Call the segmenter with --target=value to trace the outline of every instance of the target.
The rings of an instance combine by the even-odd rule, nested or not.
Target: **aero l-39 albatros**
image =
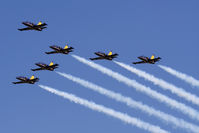
[[[52,62],[48,65],[44,63],[36,63],[34,64],[38,66],[41,68],[31,69],[32,71],[45,70],[53,71],[54,69],[58,68],[58,64],[55,64]]]
[[[30,80],[29,78],[20,76],[21,77],[17,77],[15,78],[21,81],[17,82],[13,82],[13,84],[19,84],[23,83],[34,84],[34,83],[39,81],[39,78],[35,78],[34,76],[31,76]]]
[[[95,52],[96,55],[100,57],[92,58],[89,59],[91,60],[100,60],[104,59],[108,60],[112,60],[112,59],[117,57],[119,55],[117,53],[113,54],[111,50],[108,54],[107,54],[100,52]]]
[[[72,47],[68,47],[68,45],[67,45],[63,48],[62,48],[58,46],[54,45],[49,47],[55,51],[47,52],[44,53],[48,54],[57,54],[55,53],[67,54],[73,51],[74,48]]]
[[[151,58],[144,56],[139,56],[138,58],[143,61],[137,62],[133,62],[133,64],[140,64],[145,63],[154,64],[160,60],[162,58],[158,57],[156,59],[154,55],[152,55]]]
[[[19,29],[17,29],[21,31],[28,30],[32,30],[41,31],[46,28],[48,27],[44,27],[48,24],[40,22],[37,24],[36,24],[29,22],[23,22],[21,23],[28,27]]]

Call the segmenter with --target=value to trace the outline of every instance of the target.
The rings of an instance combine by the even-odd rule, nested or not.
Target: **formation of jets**
[[[21,31],[28,30],[32,30],[41,31],[46,28],[47,24],[45,23],[40,22],[37,24],[36,24],[29,22],[23,22],[21,23],[28,27],[20,29],[17,29]],[[54,45],[49,47],[52,49],[53,49],[53,51],[47,52],[44,53],[49,54],[55,54],[59,53],[64,54],[68,54],[73,51],[74,48],[67,45],[63,48],[59,46]],[[98,56],[99,57],[91,58],[89,59],[91,60],[108,60],[110,61],[114,59],[115,58],[117,58],[118,54],[116,53],[113,54],[111,50],[108,54],[101,52],[95,52],[94,54]],[[36,63],[34,64],[40,68],[31,69],[32,71],[36,71],[45,70],[54,71],[54,69],[58,68],[59,64],[55,64],[52,62],[48,65],[44,63]],[[134,62],[132,63],[135,64],[141,64],[143,63],[154,64],[160,60],[162,58],[158,57],[156,59],[154,55],[153,54],[150,58],[145,56],[141,56],[137,57],[142,61]],[[16,79],[21,80],[17,82],[13,82],[13,84],[19,84],[23,83],[34,84],[34,83],[39,81],[39,78],[35,78],[34,76],[31,76],[31,78],[24,77],[20,76],[21,77],[16,77]]]

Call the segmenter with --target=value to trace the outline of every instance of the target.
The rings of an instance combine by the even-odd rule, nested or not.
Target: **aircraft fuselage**
[[[13,84],[19,84],[23,83],[34,84],[34,83],[39,81],[39,78],[29,79],[25,77],[19,77],[15,78],[21,81],[16,82],[13,82]]]
[[[138,58],[146,63],[152,64],[156,64],[154,63],[158,61],[162,58],[158,57],[154,59],[151,59],[147,57],[143,56],[142,56],[138,57]]]
[[[23,22],[22,24],[23,24],[31,29],[38,30],[39,31],[43,31],[41,30],[47,27],[42,27],[46,25],[45,23],[42,25],[35,25],[37,24]]]

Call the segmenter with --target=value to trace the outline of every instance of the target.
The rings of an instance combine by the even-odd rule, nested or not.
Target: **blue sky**
[[[89,133],[112,132],[118,133],[122,132],[129,133],[133,131],[137,133],[146,131],[121,122],[121,121],[70,102],[58,96],[49,93],[41,89],[36,85],[13,85],[11,82],[15,81],[15,76],[26,76],[30,77],[33,74],[41,79],[39,84],[47,85],[63,91],[66,91],[103,105],[128,114],[172,132],[176,133],[185,131],[174,127],[153,117],[134,109],[131,109],[122,104],[89,90],[66,79],[53,72],[46,71],[34,72],[29,70],[36,67],[34,63],[39,62],[50,63],[50,61],[60,64],[58,71],[68,73],[90,81],[106,88],[131,97],[155,108],[198,125],[199,122],[192,120],[188,117],[177,111],[169,108],[165,105],[119,82],[75,60],[69,55],[45,55],[44,52],[49,51],[49,45],[58,45],[63,46],[67,43],[75,48],[74,53],[83,57],[87,58],[96,56],[92,52],[101,51],[107,52],[111,50],[120,54],[116,60],[129,64],[137,60],[137,56],[143,55],[150,56],[154,54],[163,58],[158,64],[166,65],[197,78],[199,74],[198,51],[199,20],[198,15],[199,11],[198,6],[199,2],[195,0],[190,1],[186,0],[176,1],[170,0],[166,1],[154,0],[150,1],[146,0],[125,1],[119,0],[103,0],[97,1],[87,0],[81,1],[76,0],[54,1],[11,1],[0,1],[1,29],[1,70],[1,84],[0,103],[1,107],[0,112],[0,132],[9,133],[15,132],[26,133],[45,132],[52,133],[57,132],[61,133],[70,132],[85,132]],[[144,80],[118,66],[112,62],[106,61],[95,61],[98,63],[137,81],[153,89],[190,106],[198,111],[198,107],[168,92],[163,90],[149,82]],[[199,95],[199,88],[195,88],[172,76],[165,72],[155,65],[137,65],[134,67],[144,70],[176,85],[196,95]],[[21,32],[16,29],[24,27],[20,22],[27,21],[35,22],[42,21],[48,23],[48,28],[41,32],[33,31]]]

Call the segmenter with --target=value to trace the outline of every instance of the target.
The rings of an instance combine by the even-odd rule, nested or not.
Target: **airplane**
[[[62,48],[58,46],[54,45],[49,47],[55,51],[47,52],[44,53],[48,54],[53,54],[58,53],[67,54],[71,52],[73,52],[74,47],[73,49],[73,47],[68,47],[68,45],[67,45],[63,48]]]
[[[21,77],[17,77],[15,78],[21,81],[17,82],[13,82],[13,84],[18,84],[23,83],[34,84],[34,83],[39,81],[39,78],[36,78],[33,76],[32,75],[30,79],[26,77],[23,77],[19,76]]]
[[[28,27],[24,28],[18,29],[19,31],[30,30],[42,31],[44,29],[48,27],[44,27],[48,24],[40,22],[37,24],[36,24],[29,22],[23,22],[21,23]]]
[[[119,55],[117,53],[113,54],[111,50],[108,54],[107,54],[100,52],[95,52],[96,55],[100,57],[92,58],[89,59],[91,60],[102,60],[100,59],[112,60],[112,59],[117,57]]]
[[[140,64],[144,63],[155,64],[155,62],[157,62],[162,58],[158,57],[156,59],[154,55],[153,54],[150,58],[145,56],[139,56],[138,58],[143,61],[137,62],[133,62],[133,64]]]
[[[38,66],[41,68],[31,69],[32,71],[45,70],[53,71],[54,69],[58,68],[58,64],[55,64],[52,62],[48,65],[44,63],[36,63],[34,64]]]

